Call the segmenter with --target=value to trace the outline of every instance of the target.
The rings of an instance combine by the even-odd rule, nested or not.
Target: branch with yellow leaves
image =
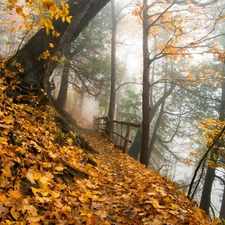
[[[206,159],[207,158],[209,153],[212,149],[223,134],[225,131],[225,125],[221,130],[216,136],[209,147],[208,148],[207,150],[199,162],[199,163],[196,169],[195,170],[194,175],[190,184],[189,190],[187,196],[190,200],[191,198],[192,200],[193,196],[192,190],[194,182],[199,170],[202,167],[200,166],[204,166]],[[195,187],[195,191],[196,189],[198,187]],[[197,186],[199,183],[198,181]],[[201,180],[201,175],[200,178]]]

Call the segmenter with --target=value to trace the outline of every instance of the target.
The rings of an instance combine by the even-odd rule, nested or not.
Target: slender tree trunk
[[[143,130],[139,129],[138,130],[136,134],[132,144],[128,152],[129,155],[135,159],[138,160],[138,158],[140,151],[141,147],[142,131]]]
[[[66,47],[64,54],[66,61],[64,63],[63,71],[61,81],[59,93],[57,98],[56,103],[61,109],[65,109],[64,108],[66,105],[67,96],[68,88],[69,74],[71,65],[71,61],[72,55],[70,51],[71,47],[71,43],[69,43]]]
[[[148,158],[149,153],[148,149],[149,141],[149,134],[150,116],[149,111],[150,113],[150,100],[149,96],[150,86],[149,78],[150,68],[149,49],[148,42],[148,33],[149,29],[148,18],[149,18],[148,13],[147,0],[143,0],[143,4],[145,7],[143,11],[143,83],[142,104],[142,138],[141,145],[140,162],[145,165],[148,166],[149,162],[149,156]]]
[[[203,188],[203,190],[201,198],[200,205],[199,207],[203,210],[208,214],[209,214],[209,210],[211,202],[211,196],[212,186],[215,176],[215,169],[214,169],[209,166],[208,165],[207,170],[205,180]],[[213,160],[214,151],[211,152],[210,160]]]
[[[200,208],[204,210],[208,215],[211,202],[211,194],[213,182],[215,178],[215,168],[210,168],[212,167],[208,166],[207,169],[205,180],[202,193],[200,204]],[[221,100],[220,113],[219,120],[222,121],[224,121],[225,117],[225,64],[223,64],[223,73],[222,92]],[[219,152],[218,149],[214,149],[211,154],[210,156],[210,160],[214,162],[216,164]],[[224,212],[222,212],[223,214],[224,216]],[[224,198],[223,201],[225,200]]]
[[[63,54],[65,46],[69,43],[76,39],[80,32],[87,26],[89,22],[110,0],[77,0],[75,5],[73,0],[69,0],[68,2],[70,9],[70,15],[73,16],[71,23],[63,23],[60,19],[54,22],[54,27],[56,31],[60,33],[60,37],[55,37],[46,34],[45,29],[38,31],[19,52],[8,61],[7,68],[13,71],[18,71],[13,64],[14,61],[20,63],[22,68],[24,69],[24,73],[19,73],[18,76],[21,77],[23,85],[34,88],[38,89],[43,88],[47,90],[50,75],[51,75],[53,71],[58,62],[50,60],[50,58],[44,59],[40,59],[40,57],[47,49],[51,56],[55,56],[59,57]],[[55,48],[49,48],[49,43],[53,44]]]
[[[221,120],[222,118],[224,122],[225,116],[225,62],[223,62],[223,75],[222,90],[222,103],[220,112]],[[220,213],[219,215],[222,220],[222,218],[225,219],[225,185],[224,187],[223,196],[222,200],[222,204],[220,209]]]
[[[113,120],[114,119],[116,100],[116,44],[117,26],[117,22],[115,10],[115,0],[111,0],[111,4],[112,22],[112,30],[111,49],[111,87],[110,100],[108,114],[108,118],[109,120]],[[109,130],[113,130],[113,123],[109,121],[106,125],[106,133],[108,137],[112,138],[112,134]]]
[[[149,157],[148,155],[149,159],[148,160],[150,161],[152,150],[153,152],[154,145],[157,139],[157,131],[159,127],[162,116],[163,116],[164,110],[165,101],[164,101],[161,106],[161,108],[157,119],[154,128],[151,138],[149,146]]]
[[[83,108],[84,102],[85,92],[83,87],[81,90],[80,96],[79,107],[79,114],[82,115]]]
[[[224,189],[222,198],[222,202],[220,210],[220,214],[219,215],[220,219],[225,219],[225,186]]]
[[[171,85],[168,91],[164,93],[164,94],[152,107],[149,113],[149,117],[150,125],[152,121],[156,114],[157,110],[166,100],[171,94],[175,88],[176,86],[175,84],[171,84]],[[141,139],[140,134],[141,136],[141,131],[138,131],[135,136],[134,140],[128,153],[131,156],[136,159],[137,159],[139,154],[141,150]],[[149,144],[149,160],[151,153],[152,145]]]

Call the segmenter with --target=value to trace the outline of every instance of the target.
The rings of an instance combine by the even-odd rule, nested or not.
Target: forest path
[[[216,224],[216,222],[210,223],[206,215],[186,198],[171,182],[167,181],[158,174],[149,169],[115,147],[113,143],[92,130],[73,130],[76,124],[68,114],[64,120],[50,104],[37,107],[38,97],[29,98],[29,104],[22,102],[13,102],[12,98],[6,96],[5,91],[9,86],[4,80],[0,80],[1,85],[0,92],[0,212],[0,225],[22,224],[43,225],[49,225],[53,224],[62,225],[149,225],[169,225],[173,224],[182,225],[203,225]]]
[[[93,131],[89,131],[82,134],[91,146],[100,153],[92,156],[98,165],[93,172],[87,171],[90,174],[89,181],[92,185],[89,187],[94,187],[95,191],[100,190],[102,194],[98,195],[97,199],[92,200],[92,207],[96,210],[95,213],[103,219],[105,219],[113,224],[147,224],[151,225],[164,224],[208,224],[207,222],[202,220],[203,215],[201,211],[197,208],[179,191],[175,188],[173,184],[167,181],[158,174],[146,168],[142,165],[126,154],[122,153],[119,149],[115,148],[113,143],[109,142],[106,138]]]

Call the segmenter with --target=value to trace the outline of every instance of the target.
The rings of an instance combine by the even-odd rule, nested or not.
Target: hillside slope
[[[203,212],[192,204],[189,200],[170,183],[157,174],[143,166],[127,155],[122,153],[103,137],[95,133],[81,133],[72,131],[72,126],[66,123],[60,115],[49,105],[40,105],[40,98],[29,96],[17,96],[14,100],[6,95],[8,87],[1,77],[0,82],[0,199],[0,224],[66,224],[109,225],[130,224],[135,225],[144,224],[148,225],[175,224],[179,225],[216,224],[216,221],[211,223]]]

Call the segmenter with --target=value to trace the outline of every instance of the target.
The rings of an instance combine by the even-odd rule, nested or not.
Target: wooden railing
[[[138,128],[140,127],[140,124],[137,124],[129,122],[120,121],[112,120],[108,120],[108,117],[94,117],[94,127],[98,132],[100,131],[104,133],[105,133],[106,129],[107,129],[106,126],[107,122],[112,122],[113,124],[113,130],[108,130],[111,132],[112,136],[112,140],[118,147],[122,148],[124,153],[125,153],[128,151],[128,147],[129,143],[132,143],[132,140],[130,139],[131,131],[131,127]],[[115,137],[116,135],[116,139]]]

